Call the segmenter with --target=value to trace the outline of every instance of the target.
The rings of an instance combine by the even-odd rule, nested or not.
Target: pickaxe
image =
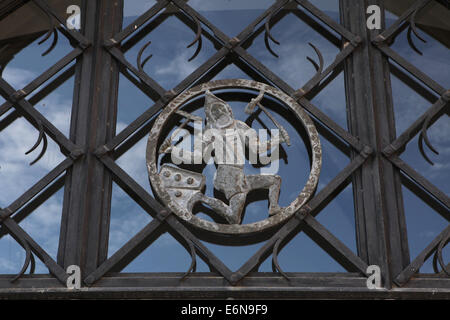
[[[250,103],[244,109],[245,113],[249,114],[253,113],[257,105],[263,112],[264,112],[280,131],[280,133],[282,137],[288,146],[292,145],[290,144],[290,138],[285,128],[279,124],[276,120],[262,104],[260,103],[263,98],[265,92],[264,91],[260,91],[259,95],[255,98],[251,99]]]

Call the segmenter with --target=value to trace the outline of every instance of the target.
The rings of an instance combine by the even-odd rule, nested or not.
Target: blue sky
[[[254,40],[248,51],[293,87],[299,88],[316,72],[305,56],[315,57],[314,51],[306,43],[311,42],[323,52],[326,66],[333,61],[339,49],[291,12],[272,28],[273,35],[281,44],[271,46],[281,57],[275,58],[265,49],[263,33]],[[146,41],[152,41],[146,52],[153,55],[144,70],[166,89],[171,89],[216,52],[212,43],[203,36],[203,49],[194,61],[187,61],[196,48],[185,49],[196,35],[173,15],[126,53],[126,58],[134,65],[139,50]],[[25,157],[24,152],[34,143],[38,133],[23,118],[0,133],[0,207],[6,206],[63,159],[55,143],[51,142],[48,151],[42,160],[32,167],[27,165],[37,153]],[[191,0],[189,3],[228,35],[233,37],[272,4],[272,0],[246,0],[208,1],[206,7],[203,0]],[[448,117],[443,117],[429,129],[430,140],[441,153],[438,157],[428,152],[435,163],[433,168],[419,154],[416,139],[409,144],[402,158],[449,195],[450,129]],[[122,191],[118,186],[114,184],[113,189],[109,250],[111,255],[151,220],[150,216]],[[411,256],[414,257],[449,223],[404,187],[405,207]],[[280,252],[279,261],[285,271],[312,272],[344,272],[344,269],[304,234],[300,233]],[[37,41],[18,54],[5,70],[3,77],[17,88],[21,88],[71,50],[68,43],[61,35],[59,45],[46,57],[40,56],[48,44],[38,46]],[[185,271],[190,263],[190,255],[168,234],[164,234],[126,268],[127,272]],[[62,189],[20,224],[41,245],[56,259],[63,194]],[[407,44],[405,34],[399,36],[393,47],[400,54],[427,72],[444,87],[450,86],[450,72],[441,72],[449,69],[450,52],[426,34],[427,44],[418,43],[425,55],[418,56]],[[319,221],[356,253],[355,226],[351,184],[316,217]],[[287,204],[297,195],[310,171],[304,145],[300,143],[287,148],[288,163],[281,163],[279,173],[283,180],[280,204]],[[431,105],[398,79],[392,76],[397,131],[401,132]],[[68,136],[70,125],[71,96],[73,91],[73,77],[57,90],[37,104],[37,108]],[[154,103],[121,74],[120,79],[117,133]],[[315,105],[346,129],[346,105],[342,73],[312,100]],[[146,136],[119,159],[117,163],[142,186],[151,193],[145,163]],[[319,184],[319,191],[349,163],[349,159],[322,136],[323,166]],[[261,247],[263,243],[240,247],[220,246],[204,242],[206,246],[233,270],[237,269]],[[8,235],[0,239],[0,273],[17,273],[24,259],[24,251]],[[126,1],[124,27],[155,2],[154,1]],[[257,201],[247,207],[246,222],[257,220],[266,212],[267,201]],[[231,64],[218,74],[214,79],[249,78],[244,72]],[[335,20],[339,20],[337,1],[322,0],[313,2]],[[288,129],[293,142],[300,137],[284,118],[276,114],[277,120]],[[241,102],[231,102],[237,117],[245,120]],[[270,257],[261,267],[260,271],[271,271]],[[198,271],[208,271],[207,266],[198,258]],[[47,273],[46,268],[40,263],[36,272]],[[206,179],[211,180],[211,170],[205,170]],[[422,271],[432,272],[428,262]],[[249,173],[254,169],[246,167]]]

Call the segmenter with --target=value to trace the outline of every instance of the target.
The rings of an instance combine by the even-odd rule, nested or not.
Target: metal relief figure
[[[305,205],[316,190],[321,169],[322,151],[319,136],[314,123],[303,108],[290,96],[278,89],[263,83],[245,79],[224,79],[200,84],[174,97],[156,118],[148,138],[146,156],[150,183],[154,193],[164,205],[186,223],[213,236],[241,235],[245,237],[257,233],[262,234],[281,224],[294,215]],[[290,190],[291,203],[281,206],[278,204],[282,179],[277,174],[279,151],[282,143],[291,146],[291,140],[287,132],[261,103],[266,96],[276,101],[290,112],[309,138],[308,153],[310,160],[309,176],[305,184],[293,186],[298,192],[296,198]],[[229,104],[212,94],[217,90],[232,90],[234,89],[251,91],[258,93],[244,108],[245,113],[252,114],[252,118],[262,112],[273,122],[275,129],[270,129],[270,138],[264,139],[263,135],[267,137],[267,131],[259,131],[260,140],[256,131],[245,123],[236,119]],[[260,220],[248,223],[242,223],[247,197],[250,191],[260,189],[267,190],[269,206],[267,215]],[[185,170],[193,164],[200,165],[203,169],[205,164],[213,164],[209,167],[215,169],[213,180],[214,191],[222,192],[223,198],[205,194],[206,177],[201,173],[193,169]],[[194,99],[204,95],[204,116],[200,117],[180,110],[181,106],[186,106]],[[223,223],[209,220],[193,213],[194,206],[200,203],[209,208],[226,221]],[[246,161],[261,168],[261,174],[246,174],[244,170]],[[169,127],[169,120],[176,115],[185,119],[177,128]],[[166,129],[173,128],[172,132],[161,145],[161,135]],[[172,160],[168,163],[158,165],[162,159],[161,154],[167,154]],[[194,145],[192,149],[192,131],[184,128],[193,121],[193,129]],[[189,166],[179,168],[182,163]]]
[[[213,156],[217,167],[214,177],[214,188],[224,194],[228,204],[218,199],[206,196],[202,191],[205,184],[205,179],[203,175],[164,164],[161,170],[160,175],[164,185],[179,203],[184,205],[190,213],[195,204],[200,202],[209,206],[221,216],[230,224],[241,224],[242,217],[247,196],[250,191],[260,189],[268,189],[269,216],[277,215],[282,209],[278,203],[281,185],[281,177],[274,174],[265,174],[245,175],[244,170],[246,146],[248,147],[250,156],[265,153],[282,143],[290,144],[290,139],[287,132],[270,114],[260,103],[264,94],[264,90],[246,106],[245,113],[252,113],[258,105],[269,117],[277,127],[281,134],[273,136],[269,141],[259,141],[256,131],[243,122],[234,118],[231,107],[224,101],[215,96],[208,90],[205,94],[205,121],[206,133],[201,137],[201,147],[194,147],[194,151],[182,149],[172,144],[171,139],[167,139],[160,147],[159,153],[171,153],[172,158],[186,162],[197,163],[201,157],[207,164]],[[199,120],[194,116],[178,110],[178,114],[188,118],[182,127],[186,125],[190,120]],[[179,182],[174,184],[174,180]]]

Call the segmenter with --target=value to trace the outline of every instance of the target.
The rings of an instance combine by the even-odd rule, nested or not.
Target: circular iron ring
[[[175,98],[161,111],[154,124],[149,135],[146,154],[148,171],[151,184],[159,199],[178,216],[190,224],[200,229],[224,235],[246,235],[261,232],[274,227],[287,220],[303,206],[315,192],[317,186],[321,168],[322,158],[322,151],[318,133],[311,119],[299,104],[292,98],[281,91],[271,86],[256,81],[241,79],[229,79],[225,80],[217,80],[202,84],[188,90]],[[290,108],[304,127],[310,140],[312,160],[310,174],[306,184],[296,199],[293,201],[279,213],[260,221],[243,225],[237,224],[232,225],[215,223],[197,217],[171,199],[170,195],[165,189],[158,173],[157,156],[157,150],[160,134],[168,120],[179,108],[192,99],[202,94],[208,90],[212,91],[233,88],[253,90],[258,92],[262,90],[267,94],[281,101]]]

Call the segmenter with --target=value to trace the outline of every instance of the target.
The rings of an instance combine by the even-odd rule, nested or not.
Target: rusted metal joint
[[[307,204],[306,204],[294,215],[297,220],[302,221],[305,219],[308,214],[312,211],[311,207]]]
[[[113,38],[109,38],[111,39],[105,40],[104,45],[104,47],[108,48],[108,49],[118,45],[120,43],[118,42]]]
[[[228,49],[231,50],[235,48],[235,47],[239,45],[241,40],[239,38],[235,37],[234,37],[229,40],[229,42],[224,46]]]
[[[159,211],[156,216],[157,219],[161,222],[163,222],[170,216],[171,212],[167,210],[163,209],[164,210]]]
[[[83,149],[81,148],[75,148],[74,150],[70,152],[69,156],[72,160],[76,160],[80,157],[85,153]]]
[[[3,223],[4,219],[5,220],[13,214],[11,213],[13,213],[9,207],[5,208],[0,210],[0,223]]]
[[[87,41],[82,41],[78,42],[78,47],[79,47],[83,50],[87,49],[88,48],[92,45],[91,42]]]
[[[96,156],[100,158],[106,154],[111,151],[107,146],[106,144],[104,145],[103,145],[95,150],[94,153]]]
[[[11,99],[12,99],[14,103],[22,99],[26,94],[26,92],[22,89],[16,91],[11,95]]]
[[[8,207],[6,208],[4,208],[3,211],[7,216],[9,216],[13,213],[11,209]]]
[[[307,92],[302,88],[301,88],[297,90],[290,96],[296,100],[298,100],[304,97],[304,96]]]
[[[355,47],[359,46],[362,42],[362,38],[360,36],[356,36],[354,39],[350,40],[351,45],[354,47]]]
[[[171,101],[177,94],[173,89],[170,90],[165,92],[161,98],[164,103],[167,103]]]
[[[374,150],[369,146],[365,145],[367,146],[364,146],[360,153],[362,157],[366,158],[373,154]]]
[[[390,144],[383,150],[383,154],[387,157],[389,158],[393,156],[397,151],[393,145],[391,144]]]
[[[450,89],[449,89],[443,93],[441,97],[441,99],[447,103],[450,101]]]
[[[387,40],[382,34],[377,35],[373,40],[372,43],[376,45],[380,45]]]
[[[239,282],[242,279],[243,275],[241,272],[237,271],[233,273],[230,278],[230,282],[232,286],[236,286]]]

